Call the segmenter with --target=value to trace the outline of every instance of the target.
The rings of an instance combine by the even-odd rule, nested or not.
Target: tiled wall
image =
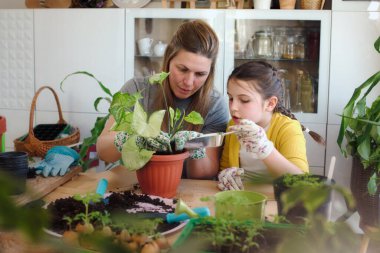
[[[33,26],[33,11],[29,10],[0,10],[0,102],[0,114],[6,117],[7,123],[6,148],[9,149],[13,148],[12,140],[17,136],[21,135],[26,132],[30,105],[34,92],[34,49]]]
[[[60,88],[60,83],[67,74],[81,70],[85,70],[91,72],[109,88],[112,92],[116,92],[125,82],[124,68],[125,70],[124,54],[125,48],[124,9],[93,10],[89,11],[81,9],[70,10],[46,9],[33,10],[0,10],[0,115],[5,116],[7,121],[6,144],[6,150],[12,150],[14,139],[28,132],[30,107],[35,91],[42,86],[47,85],[53,87],[58,95],[63,112],[64,119],[69,123],[81,129],[81,139],[88,136],[96,118],[107,111],[108,105],[100,103],[100,113],[94,110],[93,103],[97,97],[105,95],[95,81],[85,76],[70,77],[65,83],[63,92]],[[34,125],[45,123],[56,123],[58,119],[57,107],[53,96],[47,91],[43,91],[38,98],[35,116],[33,120]]]

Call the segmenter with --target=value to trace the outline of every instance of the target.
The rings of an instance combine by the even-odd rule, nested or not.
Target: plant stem
[[[167,125],[169,136],[171,135],[170,126],[170,113],[167,101],[165,92],[162,82],[160,84],[163,94],[165,104],[166,108],[166,112],[168,115],[168,123]],[[169,152],[172,153],[173,153],[170,143],[169,141],[168,148]]]

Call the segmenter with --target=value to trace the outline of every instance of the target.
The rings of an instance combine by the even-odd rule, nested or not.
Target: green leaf
[[[371,195],[375,195],[377,191],[377,178],[376,171],[370,178],[370,179],[367,186],[369,194]]]
[[[175,113],[173,108],[171,107],[169,107],[170,122],[170,127],[172,128],[174,127],[174,123]]]
[[[149,79],[149,83],[152,84],[158,84],[162,85],[162,82],[168,77],[170,73],[166,72],[162,72],[155,74],[150,77]]]
[[[107,102],[111,104],[111,99],[108,97],[98,97],[94,102],[94,107],[97,112],[98,110],[98,105],[102,100],[106,100]]]
[[[366,136],[363,142],[361,142],[357,148],[358,153],[360,154],[361,158],[368,161],[370,156],[371,150],[370,136]]]
[[[136,140],[137,136],[131,136],[125,143],[123,146],[121,154],[122,156],[122,160],[125,167],[132,171],[138,170],[139,169],[143,167],[151,158],[155,151],[151,151],[143,149],[140,149],[136,144]]]
[[[374,45],[376,51],[380,53],[380,35],[375,42]]]
[[[136,103],[141,97],[141,93],[137,93],[133,94],[117,92],[118,93],[115,93],[112,99],[112,102],[109,110],[110,114],[114,117],[115,121],[119,123],[122,121],[125,116],[125,112],[132,112],[133,108],[133,107]]]
[[[152,113],[148,121],[147,118],[148,118],[147,114],[142,107],[138,101],[135,105],[134,110],[132,123],[132,127],[135,132],[139,135],[145,137],[151,137],[153,138],[158,136],[161,130],[161,127],[165,113],[165,110],[155,111],[157,112]]]
[[[97,79],[94,75],[88,72],[84,71],[78,71],[73,73],[72,73],[68,75],[61,81],[60,86],[60,87],[63,92],[63,84],[65,80],[69,77],[73,75],[83,74],[88,76],[94,79],[99,85],[103,91],[111,97],[112,97],[112,94],[109,89],[105,86],[104,86],[102,82]]]
[[[203,118],[200,114],[200,113],[193,111],[189,113],[189,114],[185,116],[184,120],[187,122],[195,125],[204,124],[204,122]]]

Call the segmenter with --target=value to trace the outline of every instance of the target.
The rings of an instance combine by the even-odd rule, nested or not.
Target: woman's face
[[[229,99],[229,108],[232,119],[235,124],[239,124],[240,119],[248,119],[265,128],[270,120],[271,112],[267,110],[268,102],[267,100],[263,100],[261,96],[252,85],[246,82],[241,80],[231,79],[228,84],[227,91]]]
[[[210,72],[212,60],[204,56],[186,51],[181,49],[176,56],[170,61],[169,68],[170,73],[169,78],[170,87],[176,97],[180,99],[184,99],[188,98],[198,91],[202,87],[206,80]]]

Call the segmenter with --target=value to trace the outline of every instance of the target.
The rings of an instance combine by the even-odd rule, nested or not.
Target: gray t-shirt
[[[229,118],[229,113],[227,104],[221,94],[216,90],[211,91],[211,98],[210,107],[207,114],[204,119],[204,124],[201,131],[202,133],[223,132],[226,130],[227,125]],[[161,92],[159,85],[150,85],[147,77],[143,78],[135,78],[128,81],[126,83],[121,89],[120,91],[124,93],[125,92],[132,94],[138,91],[140,91],[143,97],[142,101],[140,101],[147,112],[152,113],[154,102],[156,96],[156,92]],[[192,100],[191,96],[190,98],[186,99],[176,99],[175,104],[176,108],[186,110],[188,106]]]

